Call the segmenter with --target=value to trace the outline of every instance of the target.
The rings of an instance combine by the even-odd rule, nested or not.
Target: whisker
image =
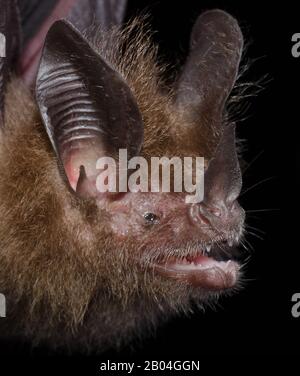
[[[248,250],[247,248],[245,248],[249,251],[250,248],[250,250],[253,252],[254,252],[254,249],[250,242],[246,239],[244,237],[243,242],[244,242],[248,245],[246,246],[249,247],[249,248]]]
[[[250,228],[251,229],[259,232],[263,234],[266,234],[266,232],[259,229],[255,227],[251,226],[247,224],[246,223],[246,228]]]
[[[250,263],[251,259],[250,255],[249,257],[248,255],[243,261],[242,266],[241,264],[241,269],[243,269]]]
[[[249,169],[260,157],[264,152],[264,150],[262,150],[252,159],[244,170],[242,174],[243,174],[244,177],[245,174]]]
[[[263,237],[262,237],[258,235],[253,232],[245,230],[247,231],[247,234],[249,234],[261,240],[264,240]]]
[[[264,218],[251,214],[252,213],[248,214],[247,212],[247,218],[250,219],[250,218],[256,220],[261,220]]]
[[[250,213],[263,212],[277,211],[281,210],[278,208],[269,208],[265,209],[260,209],[250,210],[246,210],[246,213]]]
[[[258,182],[254,184],[241,193],[240,196],[241,197],[248,192],[256,187],[260,185],[276,178],[278,177],[274,176],[271,176],[273,177],[269,177]]]
[[[249,252],[249,250],[245,243],[244,244],[244,240],[240,240],[240,242],[243,248],[248,252]]]

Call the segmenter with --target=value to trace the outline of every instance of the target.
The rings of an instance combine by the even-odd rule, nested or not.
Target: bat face
[[[201,305],[238,285],[240,270],[238,246],[242,237],[245,215],[238,203],[242,180],[235,144],[235,125],[227,122],[225,105],[236,79],[244,40],[236,21],[224,11],[208,11],[198,18],[192,33],[190,53],[173,88],[165,88],[161,76],[161,69],[155,60],[155,48],[143,39],[143,32],[129,41],[130,32],[139,22],[130,25],[122,32],[114,30],[85,37],[67,21],[57,21],[47,34],[36,81],[35,98],[16,80],[12,80],[6,92],[5,118],[1,140],[0,162],[3,178],[0,184],[1,217],[6,219],[0,231],[1,242],[5,245],[1,254],[0,289],[11,298],[11,326],[17,335],[47,342],[54,346],[71,346],[88,345],[98,349],[117,344],[176,313],[189,311],[192,304]],[[129,158],[142,157],[147,164],[154,157],[176,157],[181,161],[186,157],[204,157],[204,194],[199,202],[187,202],[187,192],[168,191],[143,192],[138,188],[123,192],[118,185],[114,192],[100,192],[97,185],[99,173],[104,167],[99,167],[99,159],[108,158],[121,166],[117,153],[125,149]],[[126,187],[136,168],[122,167],[119,171],[106,169],[107,179],[118,181],[120,171],[127,170]],[[19,317],[21,310],[20,326],[13,325],[14,317]],[[147,184],[153,177],[151,171],[146,178]]]
[[[143,274],[150,273],[154,276],[173,279],[175,289],[177,283],[185,283],[193,287],[215,292],[224,290],[234,286],[237,282],[239,271],[239,265],[233,260],[237,255],[235,249],[239,243],[242,232],[244,216],[242,210],[236,202],[223,207],[194,204],[185,204],[185,197],[160,195],[148,193],[138,197],[132,194],[118,202],[114,202],[108,205],[107,209],[110,215],[110,224],[115,237],[121,242],[127,238],[136,239],[132,250],[133,254],[132,262],[137,264]]]
[[[142,274],[151,273],[153,277],[158,276],[173,280],[176,289],[176,282],[183,282],[197,289],[203,289],[214,292],[228,289],[236,284],[239,272],[239,266],[235,259],[238,255],[236,250],[243,232],[244,213],[237,201],[241,187],[241,179],[234,144],[234,127],[227,126],[212,159],[205,171],[205,193],[203,201],[194,203],[187,202],[185,193],[166,192],[130,192],[111,196],[103,201],[103,197],[98,197],[97,204],[108,213],[110,229],[117,241],[122,243],[128,239],[132,239],[133,244],[131,248],[133,253],[132,263],[136,263]],[[223,167],[227,162],[229,170],[222,176]]]

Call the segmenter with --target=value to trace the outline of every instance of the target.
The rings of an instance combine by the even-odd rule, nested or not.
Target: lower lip
[[[210,290],[222,290],[232,288],[236,283],[238,279],[239,269],[239,264],[236,262],[231,260],[227,261],[217,261],[212,258],[204,256],[199,256],[192,261],[194,262],[183,262],[179,260],[170,262],[152,265],[157,273],[165,277],[174,279],[195,287]]]

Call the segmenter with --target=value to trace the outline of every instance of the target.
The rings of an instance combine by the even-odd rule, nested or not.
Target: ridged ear
[[[19,18],[17,6],[15,0],[0,0],[0,70],[0,128],[4,123],[4,105],[6,85],[8,80],[9,72],[13,69],[14,63],[19,54],[20,42],[21,35],[20,31]]]
[[[179,108],[197,121],[204,118],[215,123],[219,122],[222,116],[226,100],[232,89],[236,79],[243,47],[243,37],[237,21],[233,17],[221,10],[212,10],[204,13],[198,18],[193,28],[190,44],[190,52],[178,82],[178,88],[176,101]]]
[[[143,127],[142,118],[132,92],[119,73],[114,70],[89,44],[85,38],[70,24],[65,21],[57,21],[48,32],[37,77],[36,92],[37,101],[44,124],[60,165],[63,166],[62,173],[66,176],[70,187],[80,195],[85,196],[93,196],[96,174],[96,163],[99,158],[107,155],[114,156],[121,147],[127,149],[129,158],[140,153],[143,140]]]

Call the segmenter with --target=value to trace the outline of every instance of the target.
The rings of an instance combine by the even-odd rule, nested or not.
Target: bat
[[[1,31],[7,39],[7,55],[1,59],[0,194],[0,293],[6,297],[6,318],[0,319],[1,338],[14,338],[57,348],[103,351],[111,347],[119,347],[138,337],[146,335],[171,317],[189,312],[196,306],[203,307],[236,290],[242,277],[239,245],[244,233],[245,212],[238,203],[242,182],[234,125],[228,116],[227,102],[237,79],[243,47],[243,36],[237,21],[223,10],[209,10],[199,15],[192,30],[189,53],[173,85],[168,85],[164,79],[164,67],[158,63],[157,50],[140,18],[122,26],[125,1],[110,0],[88,1],[33,1],[15,2],[1,0]],[[108,194],[99,193],[95,188],[95,168],[98,158],[108,155],[115,160],[119,149],[126,149],[130,158],[141,156],[147,161],[152,157],[170,157],[205,156],[204,199],[198,203],[186,203],[186,192],[119,192]]]

